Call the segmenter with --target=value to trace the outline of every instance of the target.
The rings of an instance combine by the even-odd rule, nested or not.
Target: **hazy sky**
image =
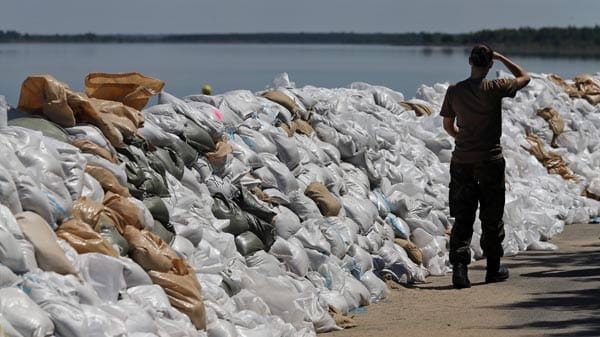
[[[223,32],[328,32],[332,31],[357,32],[407,32],[422,31],[465,32],[489,28],[532,26],[588,26],[600,24],[600,1],[594,0],[362,0],[209,0],[1,0],[0,29],[14,29],[22,32],[41,33],[75,33],[84,32],[107,33],[200,33]]]

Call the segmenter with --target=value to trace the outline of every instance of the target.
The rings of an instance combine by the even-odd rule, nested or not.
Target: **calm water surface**
[[[287,72],[298,86],[311,85],[326,87],[343,87],[355,81],[360,81],[387,86],[403,93],[408,97],[413,97],[417,88],[422,84],[432,84],[438,82],[455,82],[468,77],[467,59],[462,49],[443,50],[418,47],[325,45],[204,44],[0,44],[0,95],[4,95],[12,105],[16,105],[22,81],[30,74],[51,74],[59,80],[68,83],[72,88],[81,92],[85,75],[91,72],[138,72],[161,79],[166,82],[165,90],[179,96],[197,93],[204,83],[211,84],[215,93],[236,89],[260,90],[265,88],[278,73]],[[600,71],[600,60],[589,60],[557,58],[518,58],[514,59],[531,72],[556,73],[563,77],[570,78],[581,73],[591,73]]]

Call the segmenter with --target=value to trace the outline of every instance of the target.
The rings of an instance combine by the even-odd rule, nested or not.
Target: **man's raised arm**
[[[518,89],[525,87],[530,81],[530,75],[521,67],[503,55],[497,52],[493,52],[493,58],[502,62],[505,66],[516,78],[518,85]]]

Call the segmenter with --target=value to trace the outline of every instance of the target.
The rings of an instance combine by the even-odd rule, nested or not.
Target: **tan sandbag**
[[[556,148],[559,146],[556,142],[557,137],[564,131],[564,127],[565,125],[564,121],[557,111],[553,108],[547,107],[548,108],[539,109],[536,114],[541,117],[546,121],[547,121],[553,133],[553,137],[551,141],[551,147]]]
[[[67,100],[67,93],[69,89],[67,85],[58,81],[50,75],[38,75],[27,77],[22,85],[18,106],[18,109],[26,112],[45,115],[50,120],[62,126],[69,127],[75,126],[76,122],[75,116],[73,111],[69,106]]]
[[[326,187],[322,184],[318,182],[311,182],[307,187],[305,191],[305,195],[312,199],[317,205],[323,216],[337,216],[341,209],[341,204]]]
[[[394,242],[395,243],[401,247],[406,251],[408,256],[412,261],[418,265],[421,265],[423,262],[423,258],[421,250],[413,243],[407,240],[405,240],[400,238],[396,238],[395,237]]]
[[[128,189],[121,185],[115,176],[108,170],[102,167],[95,166],[91,165],[87,165],[85,171],[85,172],[89,174],[99,182],[104,190],[105,191],[110,191],[126,197],[130,197],[131,196]]]
[[[429,106],[424,104],[417,103],[405,101],[401,101],[399,105],[409,110],[414,110],[417,116],[430,115],[433,113],[433,109]]]
[[[101,235],[93,230],[90,225],[78,219],[72,219],[65,222],[57,229],[56,233],[58,237],[68,242],[79,254],[90,253],[99,253],[115,257],[119,255],[109,242],[105,241]]]
[[[574,84],[570,84],[563,80],[562,78],[555,74],[549,74],[547,78],[556,84],[560,87],[571,97],[581,97],[579,91],[575,86]]]
[[[297,120],[292,121],[292,129],[299,133],[304,134],[308,136],[313,135],[314,131],[313,127],[306,121],[299,119],[295,119]]]
[[[582,74],[574,78],[575,86],[579,91],[580,96],[587,100],[590,104],[595,105],[600,103],[600,81],[588,74]]]
[[[298,108],[294,100],[284,93],[279,91],[268,91],[264,93],[263,92],[262,96],[267,99],[283,106],[288,110],[295,116],[298,115]]]
[[[350,316],[345,315],[339,310],[333,306],[329,305],[329,313],[332,317],[336,323],[336,325],[342,328],[346,329],[356,327],[357,325],[356,321],[354,320],[354,316],[348,317]]]
[[[77,274],[76,270],[67,258],[64,252],[57,242],[57,238],[51,227],[42,217],[35,213],[28,211],[16,214],[16,220],[27,240],[31,242],[34,247],[36,260],[39,267],[46,271],[53,271],[60,274]]]
[[[282,123],[278,126],[285,131],[288,136],[289,137],[293,137],[296,131],[294,124],[292,123],[288,126],[287,124],[283,123]]]
[[[540,138],[533,134],[528,134],[526,138],[527,142],[531,145],[530,148],[522,147],[536,157],[536,159],[546,167],[549,173],[561,175],[565,180],[571,180],[579,183],[579,178],[573,174],[573,173],[567,166],[565,161],[560,155],[546,151],[543,141]]]
[[[181,259],[176,259],[173,264],[174,268],[168,272],[151,271],[148,273],[153,283],[162,287],[167,295],[172,306],[188,316],[197,329],[202,330],[206,330],[206,316],[204,303],[201,291],[201,287],[196,277],[194,270]]]
[[[209,161],[214,164],[222,164],[225,162],[227,155],[232,154],[233,150],[230,144],[229,145],[226,139],[217,142],[215,151],[206,153],[206,156]]]
[[[167,272],[173,268],[173,260],[178,258],[177,253],[170,248],[168,244],[157,235],[149,231],[145,230],[141,231],[132,226],[125,227],[124,236],[130,247],[130,257],[143,268],[146,270],[152,270],[162,272]]]
[[[78,219],[92,226],[95,231],[99,232],[102,227],[105,226],[114,227],[122,235],[126,225],[122,219],[111,209],[105,206],[101,203],[97,202],[86,197],[82,197],[73,203],[71,214],[74,218]]]
[[[117,159],[115,155],[111,152],[105,148],[99,146],[95,143],[89,140],[85,139],[78,139],[71,142],[71,144],[75,146],[81,150],[81,152],[97,155],[113,163],[117,163]]]
[[[109,191],[105,195],[103,203],[104,205],[112,210],[118,218],[124,229],[127,226],[133,226],[139,229],[143,229],[144,227],[142,223],[143,220],[139,218],[140,210],[137,205],[130,201],[126,198],[118,194]]]
[[[144,108],[148,102],[149,98],[159,93],[163,88],[165,84],[160,80],[142,75],[143,74],[135,73],[119,73],[115,74],[103,73],[91,73],[86,76],[85,81],[86,94],[90,97],[106,100],[117,101],[135,109],[140,110]]]

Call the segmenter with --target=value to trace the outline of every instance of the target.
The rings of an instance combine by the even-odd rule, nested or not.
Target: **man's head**
[[[484,44],[479,44],[474,46],[471,52],[469,59],[469,63],[471,66],[484,69],[489,70],[493,64],[493,50],[488,46]]]

